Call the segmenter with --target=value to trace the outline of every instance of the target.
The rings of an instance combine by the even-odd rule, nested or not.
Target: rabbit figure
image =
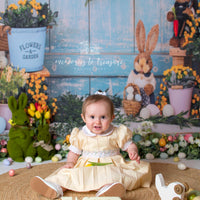
[[[139,51],[139,53],[136,57],[134,61],[134,70],[131,71],[128,77],[128,79],[127,84],[132,83],[137,85],[140,89],[141,94],[142,98],[142,105],[145,106],[149,104],[155,104],[154,91],[156,87],[156,81],[154,76],[151,72],[153,65],[151,55],[152,51],[155,49],[159,34],[159,26],[158,24],[152,27],[149,33],[146,41],[145,30],[144,24],[140,19],[136,27],[136,37],[137,47]],[[146,50],[145,49],[145,40],[146,42]]]
[[[173,182],[167,185],[165,185],[165,182],[162,174],[156,174],[155,182],[156,188],[158,192],[161,199],[162,200],[183,200],[186,192],[188,191],[189,187],[187,183],[181,184],[183,183],[177,182]]]
[[[49,160],[54,156],[56,152],[52,144],[51,143],[51,136],[49,132],[49,125],[47,124],[43,124],[45,125],[39,125],[38,128],[38,133],[37,138],[38,142],[35,142],[33,146],[37,148],[37,155],[43,159],[41,160]]]
[[[25,157],[30,156],[34,159],[34,158],[36,154],[36,150],[33,146],[33,141],[34,131],[28,127],[29,121],[29,119],[24,109],[26,107],[28,99],[26,94],[22,93],[19,97],[18,102],[12,95],[8,100],[8,105],[12,113],[12,121],[14,125],[13,124],[11,128],[9,131],[9,140],[7,146],[8,152],[10,157],[15,161],[19,162],[23,162]]]

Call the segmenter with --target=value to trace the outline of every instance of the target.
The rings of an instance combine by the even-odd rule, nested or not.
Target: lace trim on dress
[[[72,145],[70,145],[68,149],[73,152],[80,155],[82,152],[81,150]]]
[[[96,151],[83,151],[82,155],[83,157],[96,158],[110,157],[111,156],[120,155],[120,153],[119,149],[115,149],[111,150],[107,150],[101,151],[94,152]]]

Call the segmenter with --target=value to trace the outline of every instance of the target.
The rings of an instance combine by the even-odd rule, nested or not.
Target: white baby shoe
[[[117,183],[113,183],[108,185],[103,186],[96,194],[97,197],[106,196],[123,197],[124,195],[126,190],[123,184],[122,184],[118,182],[115,182]]]
[[[61,187],[62,186],[60,186],[56,184],[45,180],[38,176],[36,176],[32,178],[30,183],[31,187],[33,190],[41,195],[51,199],[53,199],[63,196],[63,191]]]

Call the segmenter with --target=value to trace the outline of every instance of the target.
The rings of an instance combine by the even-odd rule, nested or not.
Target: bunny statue
[[[137,47],[139,51],[139,53],[136,57],[134,61],[134,70],[131,71],[128,77],[128,79],[127,84],[132,83],[137,85],[140,89],[141,94],[142,98],[142,105],[145,106],[151,103],[151,104],[155,103],[154,95],[154,91],[156,86],[156,81],[154,76],[151,72],[151,70],[153,66],[151,55],[152,51],[155,49],[158,38],[159,32],[159,26],[158,24],[152,27],[148,35],[146,43],[146,51],[145,48],[145,42],[146,38],[145,33],[145,28],[143,23],[140,19],[136,27],[136,35]]]
[[[19,97],[18,102],[12,95],[8,100],[8,105],[12,113],[12,120],[13,124],[10,130],[9,131],[9,140],[7,146],[8,152],[10,157],[15,161],[19,162],[23,162],[25,157],[30,156],[34,159],[36,152],[36,148],[33,147],[33,141],[34,131],[28,127],[29,121],[29,119],[24,109],[26,108],[27,102],[28,99],[26,94],[22,93]]]
[[[183,184],[179,182],[173,182],[168,185],[165,185],[165,182],[162,174],[156,174],[155,185],[161,199],[162,200],[184,200],[185,193],[189,190],[189,186],[185,183]]]

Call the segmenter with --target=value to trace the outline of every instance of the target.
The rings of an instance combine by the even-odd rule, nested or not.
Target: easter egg
[[[29,169],[32,167],[31,164],[32,163],[26,163],[26,168]]]
[[[154,104],[150,104],[145,107],[148,108],[150,110],[151,116],[154,116],[159,114],[160,112],[159,108]]]
[[[133,100],[134,96],[133,94],[128,94],[127,96],[127,100]]]
[[[6,127],[6,120],[2,117],[0,117],[0,134],[4,132]]]
[[[145,158],[149,160],[153,160],[154,159],[154,155],[150,153],[147,153],[145,157]]]
[[[53,156],[55,156],[60,160],[62,160],[62,155],[60,154],[56,154]]]
[[[149,109],[147,108],[142,108],[140,112],[140,117],[144,119],[148,119],[149,118],[151,114]]]
[[[28,155],[25,159],[25,162],[30,163],[34,162],[33,161],[33,158],[29,156]]]
[[[11,164],[13,162],[12,158],[9,157],[7,158],[10,162]]]
[[[163,108],[163,116],[168,117],[174,115],[174,109],[170,104],[166,104]]]
[[[132,139],[133,139],[134,142],[138,142],[142,140],[142,136],[139,134],[134,134]]]
[[[54,156],[51,158],[52,162],[58,162],[59,158],[56,156]]]
[[[60,144],[56,144],[55,147],[55,148],[58,152],[61,148],[61,145]]]
[[[134,92],[134,88],[130,86],[130,88],[129,86],[126,90],[127,94],[128,92],[129,94]]]
[[[42,162],[42,158],[38,156],[38,157],[35,158],[35,162],[39,163]]]
[[[178,156],[180,159],[184,159],[186,156],[187,155],[183,152],[179,152],[178,155]]]
[[[9,166],[11,163],[8,159],[4,159],[3,162],[4,165]]]
[[[179,162],[179,157],[174,157],[173,160],[175,162]]]
[[[185,170],[187,168],[185,164],[183,163],[178,163],[178,169],[183,170]]]
[[[10,169],[12,170],[9,170],[9,176],[14,176],[15,174],[15,173],[14,169]]]
[[[136,94],[135,96],[135,100],[139,102],[143,99],[142,98],[140,94]]]
[[[159,146],[164,147],[166,144],[166,140],[164,138],[160,138],[159,142]]]
[[[160,158],[163,159],[167,159],[168,158],[168,154],[163,152],[160,154]]]

